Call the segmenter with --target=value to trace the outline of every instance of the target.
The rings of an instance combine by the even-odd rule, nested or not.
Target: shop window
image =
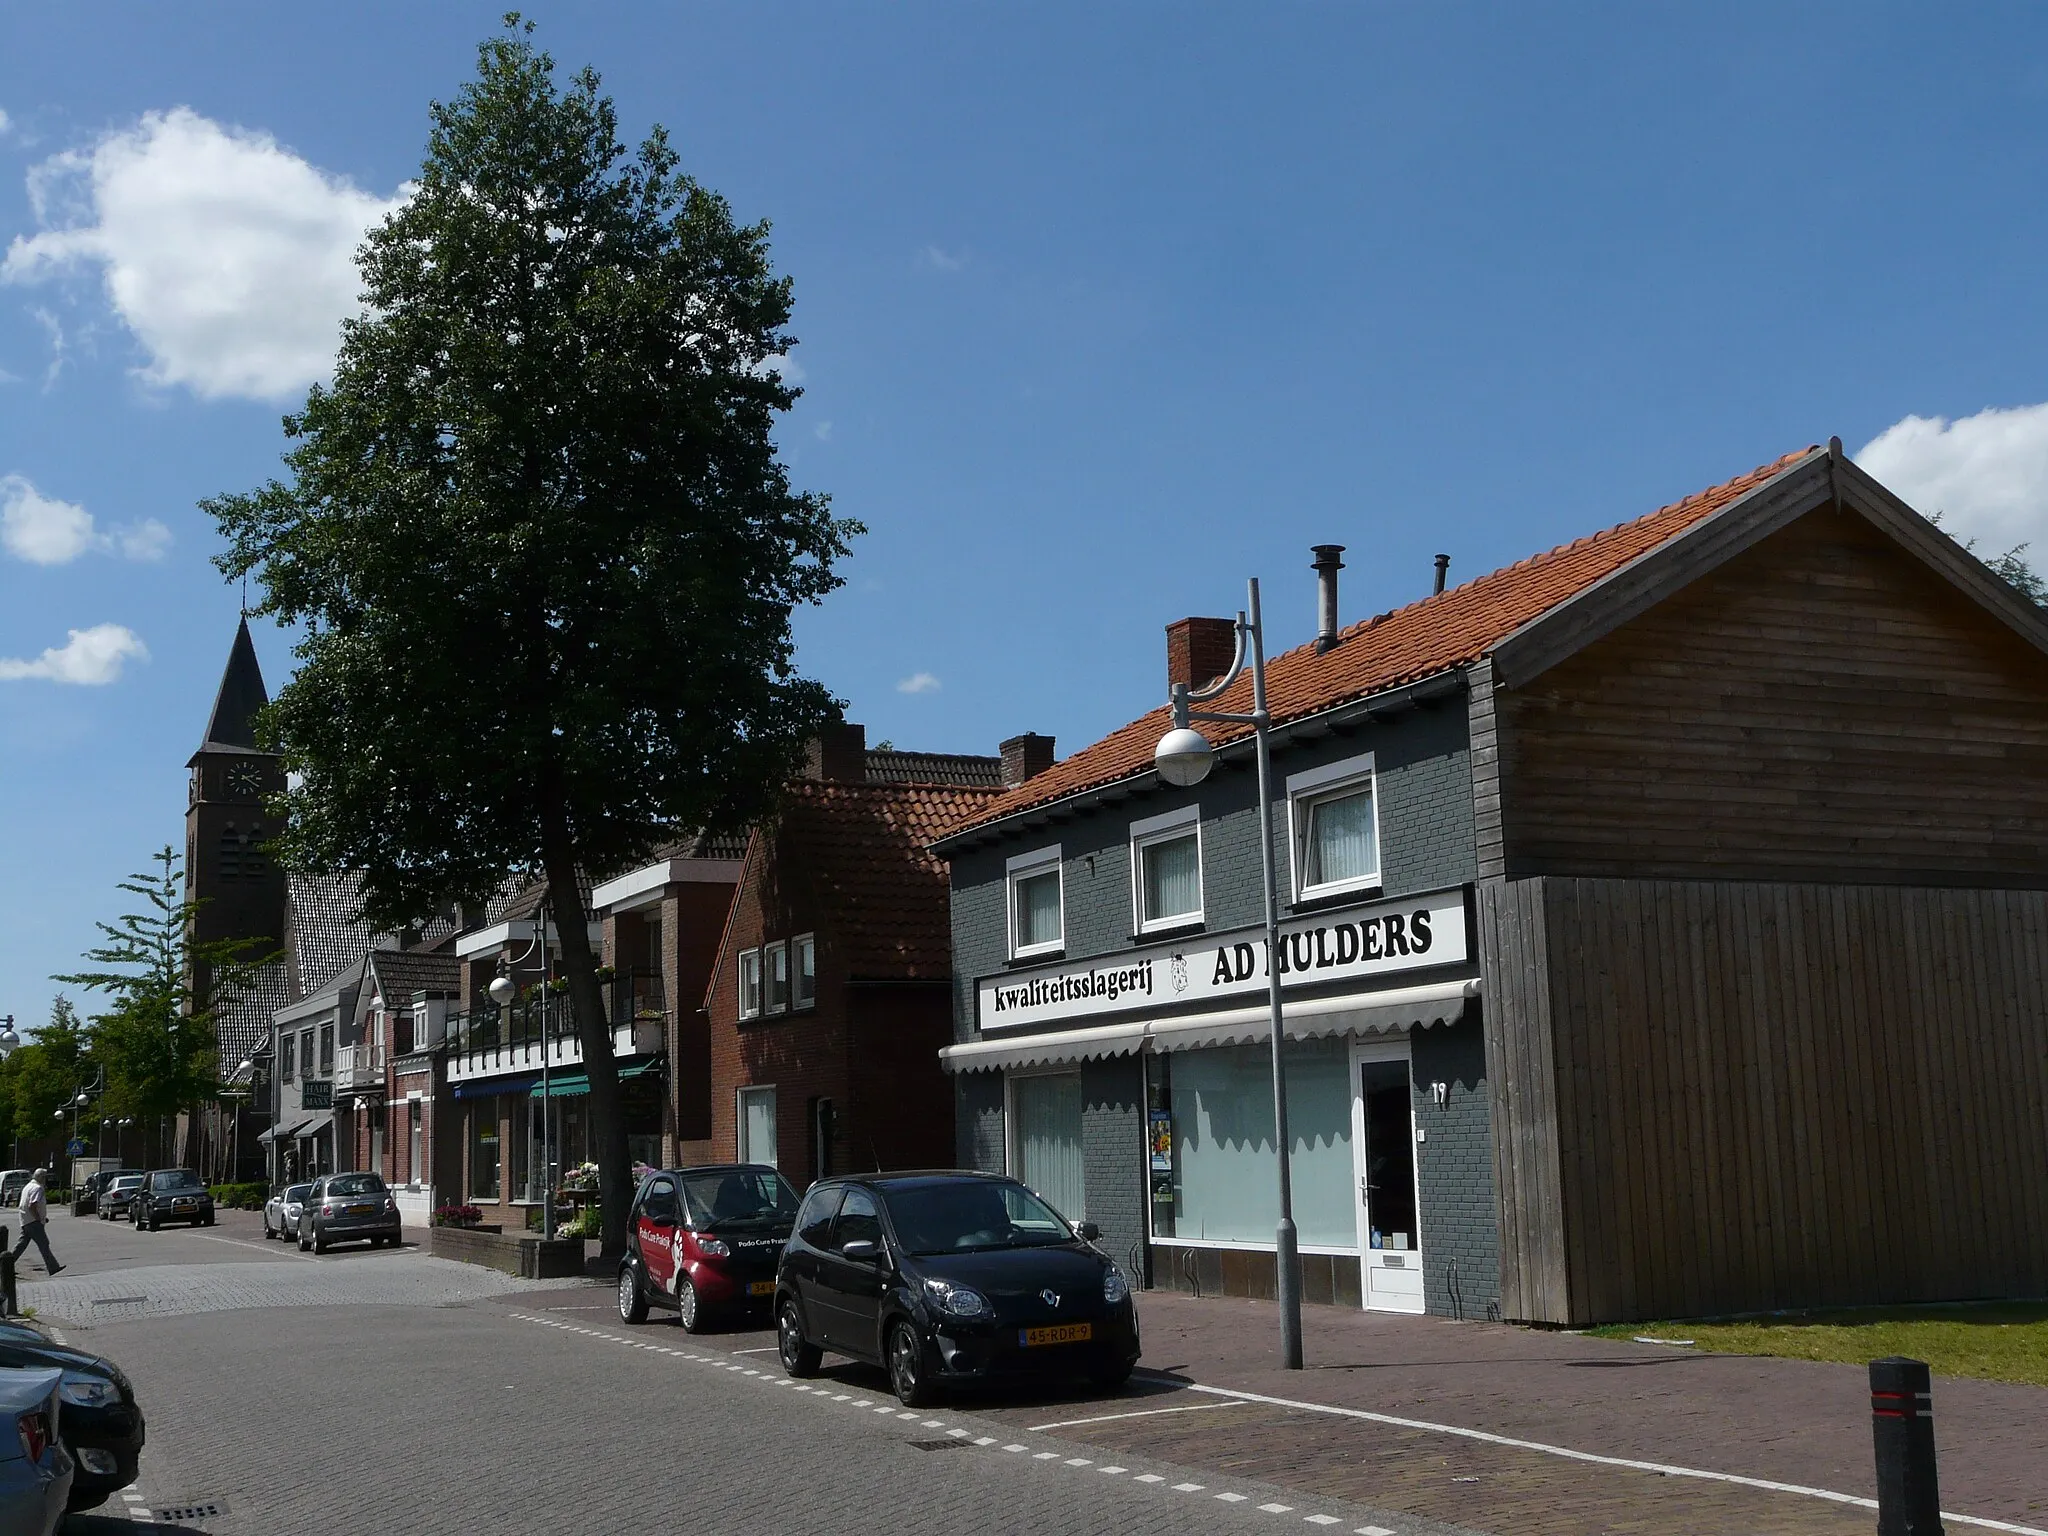
[[[776,1090],[773,1086],[743,1088],[738,1091],[738,1155],[741,1162],[777,1166]]]
[[[1009,1076],[1009,1158],[1011,1174],[1038,1194],[1071,1222],[1086,1217],[1086,1201],[1082,1151],[1082,1092],[1079,1072]]]
[[[500,1192],[500,1159],[498,1107],[496,1098],[473,1100],[469,1111],[471,1132],[469,1194],[473,1199],[498,1200]]]
[[[534,1168],[538,1161],[539,1119],[536,1109],[546,1102],[529,1097],[513,1099],[509,1143],[506,1149],[506,1183],[513,1200],[538,1201],[539,1195],[534,1180]]]
[[[1305,899],[1376,888],[1380,882],[1380,859],[1372,756],[1368,754],[1290,776],[1287,782],[1296,899]]]
[[[815,1006],[817,985],[816,960],[816,943],[814,935],[802,935],[790,941],[793,994],[792,1005],[793,1009],[806,1009]]]
[[[765,992],[764,1011],[769,1015],[784,1013],[789,1007],[789,952],[787,944],[779,942],[766,947],[762,953],[765,975]]]
[[[1175,1052],[1150,1058],[1148,1094],[1148,1150],[1155,1238],[1272,1245],[1278,1213],[1270,1047],[1254,1045]],[[1285,1057],[1294,1213],[1299,1239],[1303,1245],[1357,1251],[1349,1046],[1341,1040],[1289,1041]]]
[[[1132,824],[1132,860],[1137,930],[1143,932],[1201,922],[1203,911],[1199,808],[1192,806]]]
[[[761,952],[757,950],[742,951],[738,958],[739,1017],[743,1019],[758,1017],[761,1011]]]
[[[1061,852],[1057,846],[1010,858],[1007,862],[1012,957],[1021,957],[1061,950],[1064,945]]]

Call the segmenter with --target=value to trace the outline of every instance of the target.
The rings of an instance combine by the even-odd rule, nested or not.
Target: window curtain
[[[1320,884],[1371,876],[1378,868],[1371,792],[1358,792],[1318,802],[1311,806],[1311,852],[1309,884]]]
[[[1018,943],[1019,947],[1056,942],[1062,937],[1060,905],[1060,878],[1056,870],[1017,881],[1016,891]]]
[[[1159,1222],[1159,1235],[1197,1241],[1209,1240],[1273,1244],[1279,1214],[1269,1047],[1260,1045],[1179,1052],[1172,1056],[1170,1094],[1174,1166],[1171,1223]],[[1285,1056],[1295,1223],[1301,1244],[1357,1250],[1348,1045],[1342,1039],[1289,1042]]]
[[[1082,1220],[1087,1212],[1081,1143],[1082,1115],[1081,1079],[1078,1073],[1017,1077],[1012,1080],[1012,1106],[1017,1121],[1012,1131],[1017,1159],[1015,1176],[1071,1221]]]
[[[742,1161],[777,1166],[776,1101],[774,1090],[746,1090],[742,1097]]]
[[[1145,906],[1144,911],[1147,921],[1194,913],[1201,908],[1198,838],[1190,836],[1146,845],[1142,848]]]

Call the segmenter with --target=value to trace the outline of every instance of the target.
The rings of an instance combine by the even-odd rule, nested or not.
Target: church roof
[[[254,730],[255,714],[269,702],[249,627],[244,619],[240,621],[204,737],[195,757],[210,751],[261,752]]]

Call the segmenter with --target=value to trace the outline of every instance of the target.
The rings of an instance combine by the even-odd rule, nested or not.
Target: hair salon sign
[[[980,978],[977,987],[978,1022],[983,1034],[1159,1008],[1190,1006],[1265,993],[1268,973],[1264,930],[1257,928],[1123,952],[1093,962],[1059,963]],[[1456,889],[1311,915],[1282,924],[1279,948],[1283,989],[1289,990],[1466,962],[1471,953],[1465,890]]]

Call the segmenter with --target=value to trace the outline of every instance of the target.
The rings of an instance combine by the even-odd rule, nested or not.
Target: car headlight
[[[1103,1277],[1103,1296],[1106,1304],[1117,1305],[1124,1301],[1129,1293],[1128,1283],[1118,1268],[1112,1264],[1105,1269]]]
[[[699,1250],[704,1256],[723,1259],[730,1257],[730,1248],[724,1241],[715,1237],[701,1236],[696,1240]]]
[[[66,1373],[62,1380],[59,1395],[64,1402],[83,1407],[100,1408],[111,1406],[119,1402],[119,1391],[110,1381],[100,1378]]]
[[[926,1293],[941,1311],[955,1318],[978,1318],[992,1315],[992,1308],[986,1297],[976,1290],[937,1278],[927,1278],[924,1283]]]

